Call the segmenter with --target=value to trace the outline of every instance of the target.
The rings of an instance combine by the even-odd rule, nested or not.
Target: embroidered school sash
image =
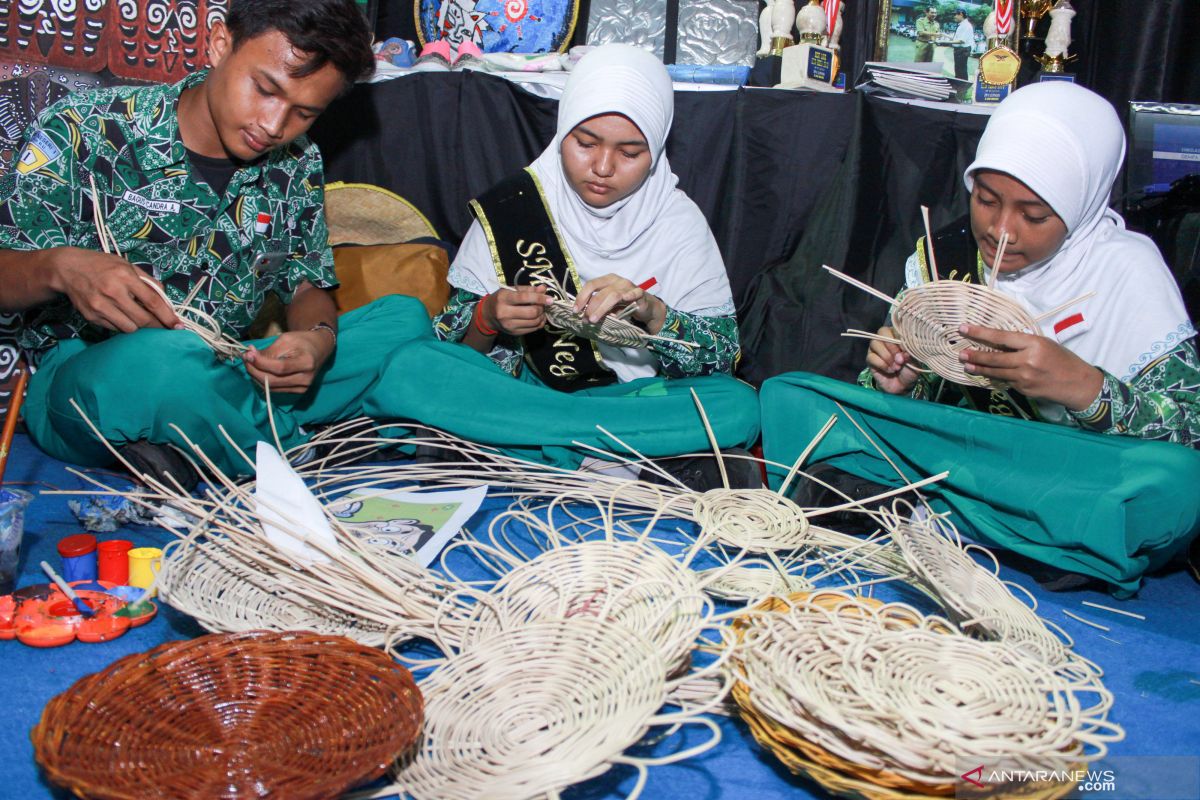
[[[503,286],[547,285],[549,294],[554,292],[550,275],[568,292],[576,294],[582,283],[552,218],[536,176],[528,168],[493,187],[470,204],[486,235],[499,282]],[[542,381],[552,388],[568,392],[610,384],[616,381],[616,376],[603,362],[595,342],[548,325],[521,338],[526,363]]]
[[[939,280],[958,280],[968,283],[984,284],[984,266],[969,226],[969,217],[964,217],[933,233],[933,251],[936,257]],[[1033,420],[1042,420],[1035,402],[1013,389],[1006,390],[956,384],[943,380],[934,399],[938,402],[957,405],[963,400],[973,409],[991,414]],[[920,237],[916,248],[923,282],[929,282],[932,278],[926,237]]]

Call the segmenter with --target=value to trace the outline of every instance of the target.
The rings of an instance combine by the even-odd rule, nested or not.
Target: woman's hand
[[[575,311],[582,312],[591,323],[598,323],[609,313],[622,311],[630,306],[634,306],[631,316],[642,323],[651,334],[657,334],[664,323],[667,309],[663,301],[634,284],[627,278],[612,273],[586,282],[576,298]]]
[[[542,285],[535,286],[520,286],[513,288],[502,288],[481,300],[480,313],[486,326],[495,331],[516,337],[525,335],[541,329],[546,324],[545,307],[554,300],[546,294],[546,287]]]
[[[912,357],[898,345],[880,340],[872,340],[867,355],[867,365],[871,369],[876,387],[887,393],[896,395],[907,394],[915,383],[919,374],[911,365]],[[877,331],[879,335],[894,339],[896,335],[894,329],[884,326]]]
[[[1057,403],[1075,411],[1086,409],[1097,397],[1103,385],[1103,373],[1051,339],[1033,334],[1000,330],[981,326],[963,324],[959,330],[963,335],[980,343],[999,348],[1000,352],[966,349],[959,355],[966,372],[1004,381],[1026,396]]]

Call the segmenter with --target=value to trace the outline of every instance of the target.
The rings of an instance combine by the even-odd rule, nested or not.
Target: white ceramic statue
[[[827,46],[836,52],[840,52],[840,39],[843,29],[843,17],[845,6],[844,2],[839,5],[836,19],[833,31],[827,39]]]
[[[820,42],[824,39],[827,32],[827,21],[824,9],[820,4],[819,0],[812,0],[801,9],[796,16],[796,27],[799,33],[801,42]]]
[[[1051,22],[1045,41],[1045,56],[1049,58],[1066,59],[1068,50],[1071,40],[1070,28],[1072,19],[1076,13],[1068,0],[1060,0],[1050,12]]]
[[[772,48],[773,39],[785,38],[792,42],[791,29],[795,11],[794,0],[767,0],[766,5],[760,15],[760,27],[761,47],[757,53],[759,57],[770,55]]]
[[[989,43],[993,41],[997,38],[996,16],[995,9],[987,15],[982,27],[985,39]]]

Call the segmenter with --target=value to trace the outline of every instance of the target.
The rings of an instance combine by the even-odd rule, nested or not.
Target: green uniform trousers
[[[547,388],[526,368],[519,379],[500,369],[489,358],[464,345],[436,340],[431,331],[428,338],[404,343],[393,352],[363,406],[368,416],[376,419],[413,420],[498,449],[514,457],[573,470],[590,453],[577,442],[626,456],[632,455],[598,429],[600,425],[648,458],[712,450],[690,390],[696,391],[721,447],[748,447],[756,441],[759,431],[758,399],[754,388],[726,375],[678,379],[650,378],[569,393]]]
[[[1051,424],[1025,421],[886,394],[807,373],[791,373],[770,378],[760,389],[765,457],[790,465],[832,414],[840,418],[807,462],[826,462],[852,474],[886,484],[901,485],[897,474],[837,407],[841,404],[913,481],[948,470],[950,477],[924,490],[936,498],[935,508],[954,512],[950,519],[966,534],[982,542],[1007,548],[1064,570],[1100,578],[1124,594],[1136,590],[1144,573],[1161,565],[1185,546],[1200,525],[1200,453],[1182,445],[1103,435]],[[779,485],[786,470],[775,468],[771,485]]]
[[[174,444],[192,454],[171,424],[176,425],[228,475],[251,475],[254,470],[218,430],[219,425],[252,459],[257,440],[273,442],[264,391],[246,372],[241,359],[220,362],[198,337],[188,332],[146,329],[91,344],[77,339],[61,341],[44,356],[30,383],[25,408],[28,428],[35,443],[57,459],[85,466],[108,466],[115,461],[70,403],[73,398],[108,441],[118,446],[141,439]],[[285,449],[305,442],[310,433],[303,428],[362,416],[362,402],[387,354],[403,339],[428,335],[430,320],[419,300],[399,295],[386,297],[339,317],[338,347],[322,369],[314,385],[303,395],[271,393],[276,430]],[[251,342],[261,349],[273,340]]]

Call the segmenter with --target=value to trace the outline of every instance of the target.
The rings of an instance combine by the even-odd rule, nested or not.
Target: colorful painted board
[[[0,48],[11,60],[24,60],[34,63],[52,63],[59,66],[97,73],[106,66],[107,56],[102,45],[102,39],[111,17],[108,0],[0,0]]]
[[[207,63],[206,52],[208,32],[216,21],[225,19],[230,0],[114,0],[116,31],[106,38],[108,46],[108,67],[113,74],[122,77],[164,82],[174,82],[204,67]]]
[[[415,0],[414,10],[418,37],[422,44],[446,38],[455,49],[464,40],[471,40],[485,52],[531,53],[565,51],[569,45],[577,20],[579,0]]]

